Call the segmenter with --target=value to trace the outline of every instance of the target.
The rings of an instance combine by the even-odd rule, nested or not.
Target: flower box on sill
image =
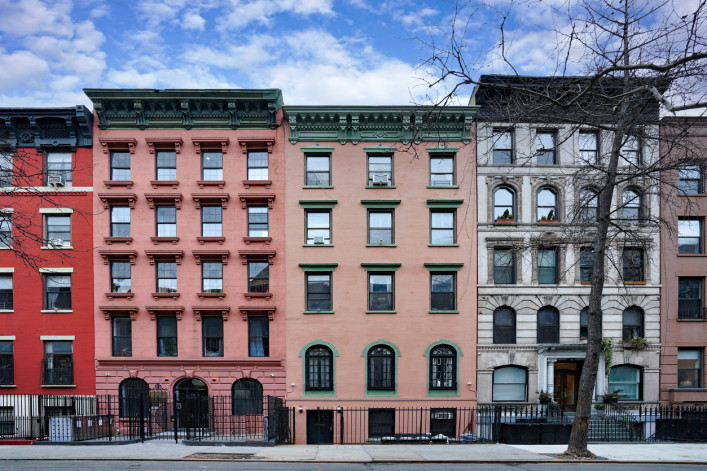
[[[624,284],[627,285],[646,285],[647,282],[645,281],[624,281]]]
[[[513,219],[497,219],[493,222],[498,223],[512,223],[516,221]]]
[[[560,221],[556,219],[541,219],[537,221],[539,222],[537,223],[557,223]]]
[[[592,282],[590,281],[585,281],[583,280],[579,282],[583,285],[591,285]]]

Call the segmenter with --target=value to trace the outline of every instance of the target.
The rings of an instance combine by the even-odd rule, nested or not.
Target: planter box
[[[516,221],[513,219],[497,219],[493,222],[500,223],[513,223]]]

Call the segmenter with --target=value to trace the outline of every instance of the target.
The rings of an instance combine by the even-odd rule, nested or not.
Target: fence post
[[[175,394],[173,397],[173,413],[172,418],[174,431],[174,435],[175,443],[178,443],[178,433],[179,419],[179,415],[177,410],[177,406],[178,402]]]
[[[338,408],[338,412],[340,416],[340,444],[344,444],[344,415],[343,410],[342,408]]]
[[[494,406],[493,414],[492,436],[494,442],[499,443],[500,431],[501,414],[501,410],[500,406]]]
[[[140,412],[139,419],[140,433],[141,443],[144,443],[145,437],[145,410],[144,395],[141,391],[140,396]]]
[[[108,417],[107,415],[108,424],[107,424],[109,431],[108,435],[109,439],[109,442],[112,441],[113,431],[113,419],[111,411],[111,400],[112,396],[109,395],[107,399],[107,407]]]

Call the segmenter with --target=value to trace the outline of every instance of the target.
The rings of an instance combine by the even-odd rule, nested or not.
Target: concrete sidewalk
[[[59,459],[84,460],[157,460],[162,461],[201,460],[227,460],[291,462],[348,462],[352,463],[419,462],[561,462],[566,460],[559,455],[567,447],[560,445],[513,445],[491,444],[447,445],[288,445],[272,447],[189,446],[161,441],[150,441],[143,443],[114,446],[66,446],[58,445],[36,446],[0,446],[0,460],[55,460]],[[589,447],[596,455],[612,461],[651,463],[707,463],[707,444],[594,444]]]

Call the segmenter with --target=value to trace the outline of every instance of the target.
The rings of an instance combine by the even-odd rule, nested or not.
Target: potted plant
[[[606,405],[605,403],[598,403],[594,405],[594,409],[597,411],[597,415],[600,416],[604,416]]]
[[[646,349],[648,345],[647,339],[643,337],[633,337],[624,341],[623,344],[624,348],[629,349],[637,350],[638,351]]]
[[[614,390],[614,391],[610,393],[606,393],[602,396],[602,400],[605,405],[608,404],[616,404],[619,400],[619,398],[623,396],[619,394],[622,390],[618,389],[620,390]]]
[[[514,222],[514,217],[512,213],[507,209],[502,213],[502,215],[494,220],[496,221],[494,222]]]
[[[540,404],[545,405],[551,404],[553,402],[553,398],[551,393],[547,391],[541,390],[535,392],[538,394],[538,400]]]
[[[554,210],[550,210],[550,212],[546,215],[548,216],[542,216],[539,222],[544,222],[542,223],[551,222],[558,222],[558,220],[554,213]]]

